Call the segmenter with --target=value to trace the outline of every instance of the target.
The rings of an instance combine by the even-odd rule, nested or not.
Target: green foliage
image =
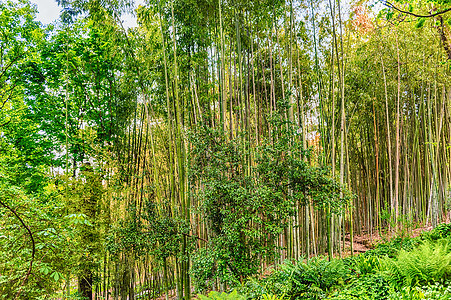
[[[449,299],[450,288],[447,283],[450,277],[451,263],[451,254],[448,240],[431,241],[420,243],[417,238],[404,241],[399,239],[379,245],[380,251],[368,251],[363,254],[329,262],[325,259],[317,258],[295,263],[287,261],[267,277],[262,279],[252,278],[238,288],[239,292],[253,299],[262,299],[264,295],[283,295],[290,299],[359,299],[363,300],[384,299]],[[394,247],[394,251],[389,251],[388,247]],[[387,253],[392,254],[391,258]]]
[[[251,166],[249,147],[243,135],[233,140],[228,140],[227,133],[204,126],[199,126],[190,138],[193,148],[190,154],[192,165],[190,172],[190,181],[194,188],[198,183],[203,186],[195,196],[201,204],[200,213],[207,218],[212,234],[208,242],[208,252],[199,251],[194,257],[193,264],[201,268],[193,271],[193,275],[198,287],[205,286],[206,277],[199,270],[204,269],[210,279],[219,278],[224,282],[230,282],[232,277],[237,282],[256,273],[261,259],[274,256],[277,250],[274,246],[274,240],[287,225],[288,217],[293,215],[298,201],[303,205],[309,198],[317,206],[328,204],[336,211],[340,211],[348,196],[345,190],[344,197],[339,196],[343,190],[329,174],[327,169],[310,166],[304,159],[308,154],[308,150],[303,150],[292,124],[276,117],[272,120],[274,141],[265,140],[252,154],[255,158],[255,166]],[[207,263],[206,268],[202,268],[203,255],[209,255],[208,261],[216,261],[214,267]]]
[[[356,262],[355,267],[358,273],[359,274],[364,275],[373,273],[378,270],[380,266],[380,262],[378,257],[374,255],[365,255],[359,254],[361,255],[358,255],[355,262]]]
[[[451,278],[451,254],[449,241],[445,240],[440,240],[434,243],[426,241],[410,251],[400,250],[397,258],[391,258],[387,257],[381,260],[381,269],[393,285],[398,286],[413,286],[437,282],[443,282]]]
[[[98,159],[102,153],[98,150],[110,141],[116,115],[111,113],[99,118],[99,111],[94,106],[100,107],[112,99],[110,90],[106,90],[106,85],[111,88],[110,62],[107,58],[106,43],[100,41],[102,37],[84,23],[74,26],[71,34],[66,30],[56,30],[51,26],[44,29],[34,19],[34,7],[26,1],[12,2],[0,2],[0,116],[0,201],[12,209],[1,207],[0,270],[1,277],[0,298],[12,299],[19,294],[19,298],[32,299],[49,295],[60,289],[63,281],[70,279],[70,275],[81,274],[85,268],[95,273],[104,254],[101,239],[107,223],[101,178],[98,170],[83,170],[79,162]],[[65,154],[69,150],[68,157],[73,165],[73,177],[59,175],[62,166],[67,168]],[[13,211],[17,212],[25,225],[14,217]],[[97,83],[86,89],[88,80]],[[65,117],[63,111],[67,113],[67,128]],[[72,71],[72,76],[68,78],[68,71]],[[30,228],[32,235],[27,232],[26,227]]]
[[[192,252],[194,238],[190,236],[190,229],[189,224],[185,219],[178,217],[170,217],[170,206],[167,202],[162,208],[158,206],[154,199],[147,199],[143,206],[139,215],[136,208],[130,205],[127,212],[128,217],[118,221],[116,224],[110,227],[105,239],[106,248],[111,255],[113,260],[117,261],[121,253],[126,253],[136,259],[151,255],[156,268],[163,271],[170,258],[175,257],[182,261],[187,259],[186,254]],[[159,294],[161,290],[156,291],[154,286],[148,293]],[[182,253],[181,246],[185,241],[186,253]],[[203,261],[199,268],[206,268],[208,265]],[[172,285],[169,281],[168,285]]]
[[[238,294],[239,293],[235,290],[230,293],[226,293],[224,292],[220,293],[220,292],[213,291],[208,294],[208,296],[200,295],[198,295],[199,299],[202,300],[245,300],[247,299],[245,296]]]
[[[342,260],[336,259],[329,261],[324,258],[317,257],[303,261],[301,260],[295,263],[287,261],[280,266],[280,270],[276,271],[267,279],[266,290],[271,293],[279,295],[284,295],[290,299],[323,299],[334,289],[344,285],[350,274],[349,270],[345,268],[345,266]]]
[[[72,8],[63,0],[63,7],[86,11],[89,17],[64,27],[43,29],[34,19],[35,10],[27,1],[0,2],[0,202],[0,297],[11,300],[19,291],[24,299],[43,297],[61,288],[63,280],[71,280],[70,274],[98,273],[102,262],[106,273],[122,254],[126,258],[123,269],[139,260],[137,269],[145,265],[157,274],[163,263],[189,291],[189,280],[182,275],[191,261],[191,275],[200,289],[209,289],[216,281],[231,286],[240,284],[248,297],[275,300],[282,294],[290,298],[323,298],[353,278],[351,285],[336,297],[351,297],[369,289],[375,299],[386,296],[385,281],[377,271],[382,268],[400,297],[420,297],[419,288],[399,288],[400,284],[423,284],[449,278],[449,249],[445,242],[418,245],[419,239],[397,239],[361,256],[343,261],[316,259],[284,264],[268,278],[244,280],[258,274],[261,259],[275,259],[279,250],[274,242],[287,226],[297,207],[311,202],[315,208],[330,207],[332,212],[340,213],[351,196],[333,179],[327,167],[313,167],[309,150],[303,148],[295,125],[285,121],[291,104],[287,97],[295,96],[305,110],[292,117],[294,121],[304,114],[314,121],[308,132],[321,131],[326,161],[338,159],[329,155],[331,137],[338,136],[327,128],[339,111],[326,101],[336,101],[334,87],[336,76],[330,43],[339,43],[329,35],[330,19],[322,18],[318,44],[325,63],[314,77],[308,61],[312,54],[310,17],[317,17],[314,11],[302,22],[303,3],[296,4],[295,41],[288,31],[288,1],[217,1],[201,0],[149,1],[137,11],[143,27],[122,32],[111,18],[110,12],[116,17],[128,7],[115,1],[75,1]],[[446,88],[447,79],[431,58],[441,55],[434,40],[440,25],[438,17],[427,23],[423,17],[414,22],[424,42],[416,44],[407,31],[397,12],[385,8],[381,12],[388,20],[360,43],[347,25],[342,36],[348,36],[347,68],[336,70],[345,78],[337,88],[345,94],[347,176],[357,189],[372,189],[374,179],[369,172],[373,165],[387,166],[387,155],[380,156],[380,165],[371,160],[373,118],[376,141],[390,131],[379,121],[384,98],[393,100],[398,78],[401,90],[404,124],[416,119],[415,145],[427,145],[422,128],[438,131],[423,125],[426,112],[423,86]],[[121,176],[115,191],[117,198],[106,203],[101,181],[107,171]],[[198,228],[191,228],[188,218],[178,217],[179,204],[187,216],[198,210],[209,237],[195,237]],[[192,127],[191,144],[180,143],[182,136],[173,139],[172,125],[185,128],[207,121],[207,126]],[[175,160],[190,164],[190,188],[184,204],[173,200],[185,190],[184,166],[171,167]],[[440,225],[421,239],[434,241],[450,237],[451,225]],[[217,130],[218,109],[226,111],[233,133]],[[379,170],[380,195],[388,195],[388,173],[386,168]],[[425,172],[414,164],[424,162],[422,146],[411,153],[420,153],[407,170],[419,170],[419,178]],[[158,30],[161,16],[163,38],[174,36],[174,46],[167,42],[165,50]],[[393,124],[394,105],[392,100],[386,107],[387,124]],[[93,160],[98,170],[81,170],[83,162]],[[218,294],[210,298],[241,298],[236,294]],[[182,148],[191,151],[188,161],[183,155],[174,158]],[[163,50],[167,54],[168,72],[163,72]],[[383,222],[396,226],[388,210]],[[119,160],[116,166],[103,166],[104,160]],[[218,3],[222,3],[222,21],[218,24]],[[154,128],[160,127],[166,134],[156,138]],[[194,251],[194,238],[206,247]],[[402,80],[395,74],[396,64],[402,67]],[[302,57],[302,67],[294,68],[297,55]],[[407,126],[403,132],[408,144],[411,127]],[[368,185],[356,174],[356,170],[368,177]],[[408,3],[408,11],[417,11],[416,3]],[[175,102],[175,94],[180,95],[181,112]],[[445,34],[450,19],[443,14]],[[132,286],[124,273],[122,286]],[[402,51],[397,63],[394,45]],[[74,175],[58,176],[62,168]],[[163,184],[172,169],[171,184]],[[380,143],[381,154],[391,148]],[[284,73],[291,82],[284,87]],[[431,293],[445,290],[431,286]],[[382,76],[380,63],[385,63],[386,69]],[[318,75],[318,88],[311,84]],[[223,31],[225,36],[224,44],[218,33]],[[434,84],[426,77],[434,73]],[[391,22],[400,24],[392,31]],[[449,111],[442,109],[445,121]],[[104,253],[106,243],[111,256]],[[446,4],[448,0],[430,4]],[[438,100],[441,88],[436,88]]]
[[[436,284],[420,287],[403,287],[398,291],[390,293],[388,300],[418,300],[422,299],[435,300],[447,300],[451,299],[451,285],[447,284],[443,285],[438,283],[434,283]]]
[[[36,60],[38,50],[44,36],[44,31],[34,19],[35,11],[31,4],[24,1],[14,2],[0,2],[0,28],[2,28],[0,35],[0,181],[12,186],[20,186],[30,193],[40,192],[46,184],[46,173],[51,155],[48,150],[51,139],[39,133],[39,124],[30,113],[27,103],[27,95],[23,94],[29,81],[27,74],[30,70],[29,65]]]
[[[369,255],[382,257],[383,256],[396,257],[400,250],[404,250],[408,251],[412,249],[420,243],[419,239],[407,237],[403,238],[404,237],[397,237],[387,242],[381,243],[376,245],[375,249],[372,249],[364,253],[364,255]]]
[[[43,87],[42,75],[39,71],[39,52],[46,40],[46,33],[34,19],[36,11],[28,1],[9,2],[0,2],[0,93],[0,253],[0,299],[38,299],[59,289],[69,270],[74,267],[73,254],[75,249],[74,240],[79,232],[69,218],[65,218],[66,213],[65,204],[49,173],[54,155],[53,138],[42,131],[40,120],[35,115],[30,102],[36,98],[30,93],[28,88],[38,82]]]
[[[379,274],[370,274],[363,276],[359,276],[353,279],[343,290],[334,293],[327,299],[342,300],[382,300],[387,299],[390,291],[389,283],[384,277]]]
[[[217,258],[219,263],[214,269],[217,276],[233,273],[235,278],[239,280],[256,273],[260,256],[268,256],[273,254],[272,241],[285,225],[285,218],[293,213],[294,203],[280,192],[276,194],[267,186],[260,183],[258,178],[251,176],[251,169],[243,159],[249,157],[248,146],[244,143],[240,143],[241,137],[232,141],[227,141],[223,132],[205,127],[200,127],[198,133],[191,138],[194,147],[191,156],[194,163],[191,173],[191,180],[193,184],[198,181],[206,187],[196,195],[202,205],[200,212],[208,218],[213,235],[209,240],[208,250],[216,253],[210,255]],[[200,260],[203,252],[199,252],[195,257]],[[250,225],[251,223],[258,224],[260,228]],[[195,278],[200,287],[200,278]]]
[[[260,299],[264,296],[262,295],[270,294],[270,292],[269,291],[273,284],[273,281],[271,280],[271,276],[265,278],[259,279],[254,276],[249,278],[242,284],[236,287],[239,293],[244,294],[246,295],[248,299]]]
[[[451,261],[451,254],[448,240],[430,241],[420,242],[420,238],[413,239],[398,239],[379,245],[376,249],[354,257],[345,259],[345,264],[355,272],[351,283],[342,290],[333,294],[330,299],[449,299],[447,288],[441,285],[450,279]],[[422,288],[418,287],[425,284],[436,284]],[[442,228],[436,231],[442,233]]]
[[[192,256],[192,266],[189,274],[195,279],[196,288],[201,291],[211,289],[216,281],[216,279],[219,279],[230,286],[236,286],[239,282],[236,277],[236,275],[230,270],[234,267],[230,265],[227,256],[228,254],[226,249],[220,247],[215,249],[207,248],[201,248]],[[213,243],[211,245],[217,246],[219,244]]]
[[[263,294],[262,296],[262,300],[281,300],[285,299],[285,295],[279,296],[272,294]]]
[[[421,28],[423,27],[426,20],[426,18],[419,18],[418,21],[415,26],[417,28]]]
[[[434,228],[430,231],[426,231],[421,234],[421,238],[427,240],[435,241],[441,239],[447,239],[451,238],[451,224],[441,223]]]
[[[0,299],[13,299],[20,292],[20,299],[34,299],[42,295],[51,293],[58,290],[68,271],[74,267],[73,255],[76,248],[74,241],[79,233],[68,219],[59,217],[65,213],[60,198],[51,193],[42,194],[38,197],[29,196],[22,188],[2,185],[0,187],[0,202],[11,208],[12,210],[7,209],[2,205],[0,209],[0,260]],[[12,211],[14,210],[18,214],[24,223],[19,220]],[[25,227],[31,228],[31,237]],[[31,273],[27,276],[29,269]]]
[[[132,252],[134,255],[139,256],[150,254],[154,256],[157,261],[161,263],[167,258],[171,256],[176,256],[180,254],[180,246],[185,236],[189,236],[189,227],[186,221],[180,218],[172,218],[156,210],[155,204],[149,201],[146,204],[143,214],[138,217],[134,208],[129,208],[129,212],[132,217],[131,219],[123,220],[119,221],[117,225],[110,229],[109,233],[106,239],[107,243],[107,248],[109,252],[116,255],[122,251]]]

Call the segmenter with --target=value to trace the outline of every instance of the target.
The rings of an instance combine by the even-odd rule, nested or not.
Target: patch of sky
[[[48,25],[56,22],[59,18],[63,8],[59,6],[55,0],[30,0],[30,2],[36,6],[37,11],[36,20],[40,22],[44,25]],[[127,11],[129,12],[121,14],[121,20],[123,23],[124,28],[130,28],[137,27],[137,19],[135,11],[138,6],[144,4],[144,0],[135,0],[132,8]],[[14,0],[14,2],[19,2],[16,0]]]

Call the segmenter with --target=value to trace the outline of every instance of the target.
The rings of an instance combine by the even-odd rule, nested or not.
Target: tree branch
[[[199,240],[206,242],[207,242],[209,241],[198,236],[195,236],[187,234],[182,232],[181,234],[188,237],[193,237]]]
[[[21,284],[17,293],[14,299],[18,299],[22,291],[21,287],[23,287],[31,273],[36,250],[35,245],[35,241],[32,233],[30,227],[26,225],[22,218],[21,218],[17,212],[8,205],[0,200],[0,205],[1,205],[13,213],[27,231],[30,237],[32,244],[32,258],[31,258],[29,267],[26,275]]]
[[[6,126],[8,124],[13,120],[11,118],[10,120],[5,122],[6,123],[0,124],[0,127]]]
[[[422,15],[407,11],[403,10],[398,8],[388,1],[386,0],[380,0],[382,4],[397,11],[402,13],[411,15],[417,17],[421,17],[425,18],[434,17],[439,15],[444,14],[450,11],[451,11],[451,8],[446,9],[442,11],[437,12],[432,14],[426,15]]]

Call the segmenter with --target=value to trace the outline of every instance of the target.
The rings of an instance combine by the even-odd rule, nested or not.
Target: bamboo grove
[[[342,256],[353,254],[353,235],[392,235],[411,230],[417,225],[430,226],[449,220],[451,159],[450,14],[427,14],[448,8],[437,2],[424,1],[375,6],[367,2],[345,3],[335,0],[316,1],[175,0],[171,1],[149,1],[137,8],[138,27],[124,29],[119,16],[130,8],[130,3],[90,1],[60,2],[65,8],[61,23],[53,29],[47,29],[39,60],[46,65],[39,70],[29,63],[25,94],[34,102],[32,111],[44,119],[57,112],[51,122],[60,126],[53,132],[43,120],[38,130],[46,131],[60,147],[59,163],[51,163],[52,186],[59,194],[68,215],[94,225],[80,231],[79,245],[89,245],[73,265],[82,271],[73,272],[68,265],[60,285],[53,289],[70,295],[71,279],[78,277],[83,296],[94,292],[95,299],[124,299],[166,297],[191,298],[193,291],[223,290],[286,260],[319,255]],[[22,287],[17,282],[15,295],[20,298]],[[412,10],[424,17],[413,16]]]

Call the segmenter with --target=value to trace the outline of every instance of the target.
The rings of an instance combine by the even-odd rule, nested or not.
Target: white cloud
[[[37,16],[37,20],[41,22],[46,25],[51,23],[58,19],[61,9],[57,4],[55,0],[31,0],[31,3],[33,3],[37,5],[38,12]]]

